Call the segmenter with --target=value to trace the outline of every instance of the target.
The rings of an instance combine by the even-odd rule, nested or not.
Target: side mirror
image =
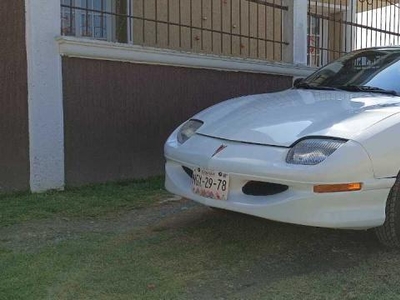
[[[305,79],[303,78],[296,78],[293,82],[293,87],[295,87],[299,84]]]

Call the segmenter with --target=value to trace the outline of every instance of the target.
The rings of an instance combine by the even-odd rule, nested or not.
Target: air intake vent
[[[265,182],[255,181],[250,181],[243,186],[242,191],[244,194],[254,196],[268,196],[278,194],[283,192],[287,190],[289,186],[277,184]]]
[[[187,167],[183,166],[182,167],[183,169],[187,175],[191,178],[192,178],[193,174],[193,170]]]

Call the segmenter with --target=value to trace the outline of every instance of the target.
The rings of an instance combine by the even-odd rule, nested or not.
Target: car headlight
[[[177,135],[177,139],[180,144],[182,144],[192,137],[196,132],[203,124],[203,122],[198,120],[192,119],[188,121],[182,126]]]
[[[291,164],[308,165],[316,165],[322,162],[333,153],[346,142],[346,140],[338,139],[314,138],[308,138],[300,141],[293,146],[287,155],[286,162]]]

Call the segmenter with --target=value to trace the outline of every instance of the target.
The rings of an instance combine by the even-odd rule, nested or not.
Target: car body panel
[[[345,193],[316,194],[311,192],[311,187],[307,190],[301,184],[299,189],[292,189],[279,195],[266,198],[256,197],[249,198],[241,196],[240,191],[234,191],[230,193],[229,201],[214,200],[193,194],[190,188],[191,180],[183,174],[180,165],[171,161],[167,161],[166,168],[166,179],[165,186],[169,192],[191,199],[207,206],[229,210],[277,221],[295,224],[340,229],[354,229],[363,230],[376,227],[382,225],[385,219],[385,205],[390,189],[391,188],[381,188],[365,190],[361,192]],[[238,177],[240,176],[235,174],[239,180],[243,181],[248,180],[253,178],[246,176]],[[382,180],[384,185],[393,185],[394,181]]]
[[[400,97],[379,94],[365,93],[354,93],[343,91],[335,91],[291,89],[282,92],[248,96],[226,101],[197,114],[194,118],[202,120],[204,124],[197,132],[201,134],[228,140],[288,147],[301,138],[309,136],[326,136],[353,139],[373,125],[390,116],[400,112]]]
[[[315,166],[299,165],[295,165],[286,163],[285,159],[289,149],[287,148],[258,145],[229,141],[222,141],[218,139],[199,135],[195,135],[181,146],[176,140],[171,139],[165,144],[164,151],[166,158],[172,160],[183,163],[181,165],[200,166],[207,169],[218,170],[222,170],[229,173],[245,174],[262,177],[266,180],[274,182],[278,180],[292,181],[315,184],[320,183],[332,183],[353,182],[359,180],[359,174],[363,174],[365,179],[374,179],[372,165],[368,155],[364,148],[356,142],[350,141],[341,147],[336,151],[325,161]],[[221,146],[222,143],[228,147],[213,157],[214,152]]]
[[[351,141],[334,153],[329,159],[316,166],[289,165],[284,161],[288,148],[257,145],[228,141],[222,141],[218,139],[199,135],[195,135],[183,145],[179,145],[173,138],[169,139],[165,145],[166,167],[166,188],[171,192],[209,206],[232,210],[279,221],[307,225],[335,228],[365,229],[381,225],[385,218],[384,204],[395,179],[374,179],[371,162],[363,147],[356,142]],[[222,170],[230,174],[230,188],[228,200],[224,201],[210,199],[194,194],[191,189],[191,178],[184,171],[182,166],[190,168],[200,167],[213,170]],[[242,189],[243,185],[250,180],[262,181],[286,185],[290,188],[285,192],[270,196],[250,196],[243,194]],[[362,191],[354,192],[327,194],[317,194],[312,191],[315,184],[349,182],[362,181],[364,185]],[[227,147],[217,155],[212,156],[222,143]],[[251,153],[251,157],[245,154]]]
[[[374,172],[375,178],[383,178],[396,177],[400,170],[400,114],[397,114],[383,120],[359,136],[357,140],[364,148],[370,157]]]
[[[171,192],[209,206],[240,212],[282,222],[334,228],[366,229],[381,226],[385,221],[386,203],[400,169],[400,89],[395,78],[391,81],[386,80],[389,75],[397,77],[400,58],[400,50],[380,50],[376,53],[371,50],[359,50],[323,68],[304,80],[297,88],[275,93],[247,96],[226,101],[204,110],[191,118],[193,123],[198,125],[185,140],[176,141],[181,126],[174,131],[165,143],[166,173],[165,187]],[[209,185],[210,179],[197,174],[213,174],[217,173],[229,182],[228,190],[222,189],[224,197],[228,191],[227,200],[215,200],[208,197],[219,198],[219,185],[215,187],[217,179]],[[309,138],[336,139],[346,140],[335,148],[325,148],[328,143],[319,141],[295,147],[300,140]],[[297,152],[298,160],[294,163],[286,161],[290,149]],[[315,157],[322,157],[322,161],[313,165]],[[354,190],[341,187],[359,187]],[[216,172],[203,172],[209,169]]]

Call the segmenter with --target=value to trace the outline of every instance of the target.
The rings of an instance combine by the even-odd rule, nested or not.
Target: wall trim
[[[183,52],[172,50],[154,48],[128,44],[115,43],[74,37],[64,37],[57,37],[59,48],[59,52],[62,56],[93,59],[162,65],[196,68],[211,69],[227,71],[257,73],[281,75],[287,76],[302,77],[310,75],[316,69],[306,66],[275,62],[267,62],[262,60],[238,58],[226,57],[214,55]]]
[[[62,189],[65,183],[64,168],[64,137],[61,59],[58,50],[58,44],[53,39],[60,34],[60,1],[48,0],[25,0],[26,20],[26,41],[28,80],[28,101],[29,135],[30,179],[30,187],[32,192],[40,192],[52,189]]]

